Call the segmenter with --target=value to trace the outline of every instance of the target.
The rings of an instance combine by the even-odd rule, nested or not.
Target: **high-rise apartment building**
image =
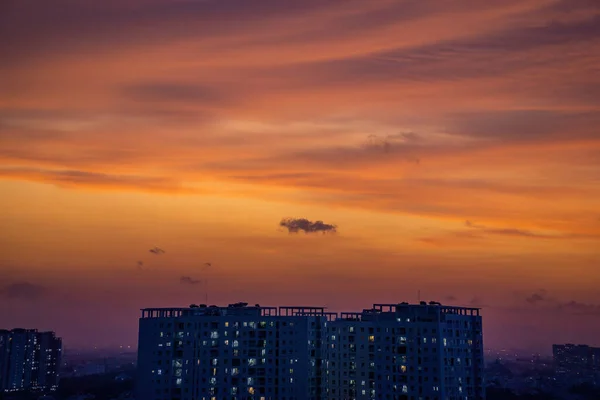
[[[328,375],[327,384],[330,400],[358,399],[443,400],[475,400],[484,398],[482,326],[481,317],[477,308],[451,307],[432,302],[428,304],[411,305],[407,303],[397,304],[376,304],[371,308],[358,313],[341,313],[341,317],[328,324]]]
[[[224,307],[197,307],[170,309],[143,309],[140,321],[138,369],[139,376],[137,398],[146,400],[279,399],[283,400],[302,399],[326,399],[323,382],[325,373],[323,356],[326,321],[333,316],[325,312],[323,308],[297,307],[283,307],[277,308],[254,306],[249,307],[243,302]]]
[[[306,400],[335,399],[469,400],[484,399],[482,330],[481,317],[477,308],[449,307],[436,303],[376,305],[359,313],[328,313],[317,307],[262,307],[239,303],[223,307],[206,307],[143,309],[140,321],[138,368],[139,377],[137,398],[145,400],[194,400],[251,399]]]
[[[34,329],[15,329],[13,330],[0,330],[0,391],[9,392],[27,390],[55,390],[58,386],[62,344],[61,339],[56,337],[55,332],[39,332]]]

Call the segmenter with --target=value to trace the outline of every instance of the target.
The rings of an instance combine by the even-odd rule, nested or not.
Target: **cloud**
[[[465,224],[468,228],[476,229],[484,233],[494,235],[512,236],[521,237],[535,238],[542,239],[565,239],[581,237],[581,235],[563,234],[565,235],[552,235],[548,234],[536,233],[531,231],[514,228],[494,228],[488,227],[484,225],[479,225],[472,222],[466,219]]]
[[[555,312],[562,312],[577,315],[600,315],[600,304],[585,303],[574,300],[564,301],[551,296],[548,291],[544,289],[540,289],[525,298],[526,303],[536,307],[539,310],[545,310]]]
[[[548,300],[547,295],[547,291],[543,289],[532,294],[525,299],[527,303],[534,305],[541,303],[547,300]]]
[[[200,283],[202,281],[191,278],[193,277],[187,276],[182,276],[180,279],[180,283],[183,284],[195,285]]]
[[[222,91],[217,90],[211,86],[185,83],[163,83],[157,82],[155,83],[149,83],[130,85],[123,89],[123,94],[132,97],[134,101],[151,102],[199,103],[208,106],[224,105],[229,102],[230,97],[225,95]]]
[[[185,192],[192,193],[196,190],[185,188],[181,183],[165,177],[160,177],[129,175],[114,175],[105,173],[73,170],[65,170],[47,169],[27,167],[4,167],[0,166],[0,178],[23,179],[31,180],[39,182],[50,183],[63,187],[85,187],[108,188],[144,190],[154,192]]]
[[[297,233],[301,231],[305,232],[306,234],[320,232],[324,234],[329,233],[337,233],[337,225],[327,224],[322,221],[317,221],[313,222],[307,219],[303,218],[285,218],[280,221],[279,225],[287,229],[289,233]]]
[[[156,255],[164,254],[165,252],[166,251],[158,247],[153,247],[155,248],[149,249],[149,253],[150,252]]]
[[[561,303],[556,306],[556,309],[560,311],[565,311],[573,314],[580,315],[600,315],[600,304],[595,304],[583,303],[572,300],[567,302]]]
[[[453,302],[458,300],[459,299],[455,296],[450,294],[445,296],[444,295],[444,300],[446,301]]]
[[[29,282],[15,282],[17,283],[10,284],[4,287],[1,292],[6,298],[13,299],[37,299],[41,297],[47,293],[47,289],[43,286]]]
[[[365,147],[369,150],[373,150],[387,154],[399,152],[400,148],[408,143],[418,141],[418,136],[413,133],[402,133],[397,135],[388,135],[383,137],[373,134],[369,135]],[[403,151],[404,160],[418,164],[420,163],[420,159],[414,153],[414,151],[405,151]]]

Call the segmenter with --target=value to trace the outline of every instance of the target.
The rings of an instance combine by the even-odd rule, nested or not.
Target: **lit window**
[[[375,338],[375,337],[374,335],[370,335],[369,338],[369,342],[374,342]]]

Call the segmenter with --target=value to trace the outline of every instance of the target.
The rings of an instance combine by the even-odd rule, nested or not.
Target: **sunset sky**
[[[203,304],[206,278],[211,305],[244,301],[266,305],[314,305],[350,312],[383,302],[424,300],[483,307],[486,347],[520,346],[548,352],[553,342],[574,342],[600,346],[600,2],[591,0],[10,0],[0,3],[0,326],[51,329],[64,338],[65,347],[136,345],[139,308]],[[337,225],[337,233],[289,233],[279,221],[290,216]],[[165,254],[149,252],[157,245]]]

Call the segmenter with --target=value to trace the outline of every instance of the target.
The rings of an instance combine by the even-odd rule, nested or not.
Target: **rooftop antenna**
[[[418,289],[418,300],[419,304],[421,300],[421,291],[422,290]]]
[[[208,304],[208,280],[206,277],[204,282],[205,296],[205,303]]]

